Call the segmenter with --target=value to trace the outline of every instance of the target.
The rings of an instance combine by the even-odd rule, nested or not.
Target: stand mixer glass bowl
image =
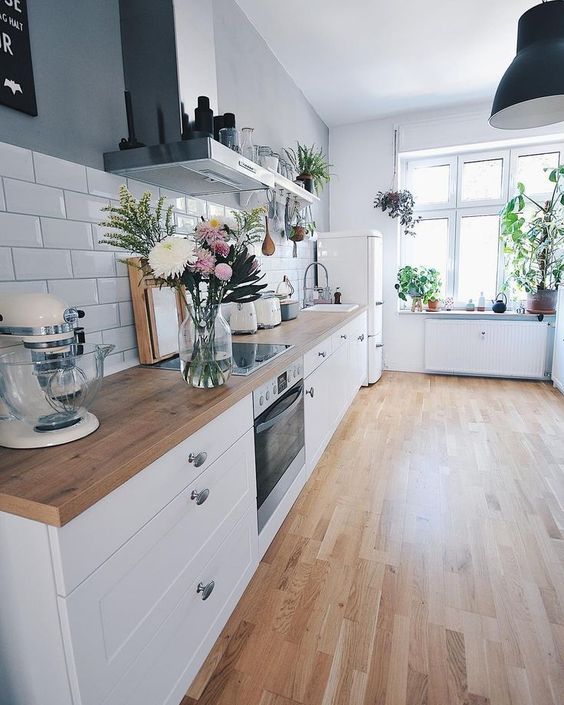
[[[98,420],[88,410],[98,392],[103,376],[104,359],[115,346],[106,345],[69,344],[55,350],[47,352],[30,349],[20,346],[0,355],[0,396],[11,415],[3,418],[0,444],[10,447],[37,447],[60,444],[88,435],[98,427]]]

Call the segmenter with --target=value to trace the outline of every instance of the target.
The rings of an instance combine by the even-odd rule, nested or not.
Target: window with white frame
[[[482,291],[487,299],[493,299],[504,281],[504,254],[499,242],[500,212],[520,181],[524,183],[528,194],[539,201],[550,197],[552,190],[546,169],[553,169],[564,162],[564,144],[538,144],[524,147],[476,152],[466,152],[430,158],[410,158],[402,160],[402,179],[404,184],[414,195],[417,215],[421,218],[414,237],[401,235],[400,265],[435,267],[441,274],[443,285],[442,297],[452,296],[457,306],[462,306],[470,299],[476,301]]]

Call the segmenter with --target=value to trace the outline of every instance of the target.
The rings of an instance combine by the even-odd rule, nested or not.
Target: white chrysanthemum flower
[[[148,261],[155,277],[166,279],[170,277],[178,276],[182,274],[188,264],[193,264],[197,259],[195,243],[191,240],[174,236],[170,236],[165,238],[153,247],[149,254]]]

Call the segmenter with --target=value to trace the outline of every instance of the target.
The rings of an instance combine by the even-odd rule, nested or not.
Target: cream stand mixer
[[[15,448],[37,448],[58,445],[82,438],[98,429],[99,421],[88,409],[98,391],[103,375],[103,361],[114,347],[110,345],[85,345],[83,329],[78,324],[85,313],[67,305],[52,294],[28,293],[0,295],[0,446]]]

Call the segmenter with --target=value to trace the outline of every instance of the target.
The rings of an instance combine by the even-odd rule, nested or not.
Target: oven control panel
[[[303,359],[301,358],[293,363],[279,374],[257,389],[253,393],[253,397],[254,417],[257,417],[270,406],[289,389],[301,379],[303,378]]]

